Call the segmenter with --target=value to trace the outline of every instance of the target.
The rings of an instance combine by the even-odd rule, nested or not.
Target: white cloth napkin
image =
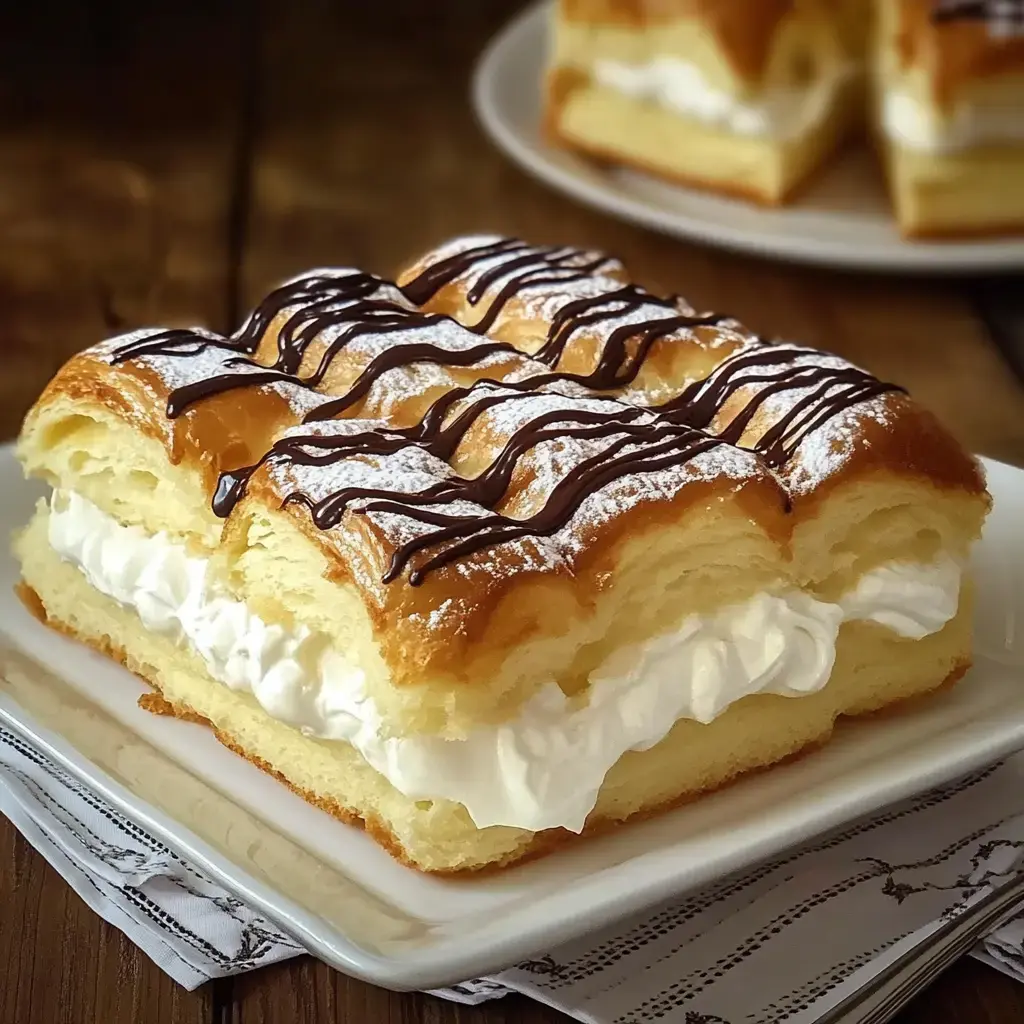
[[[809,1024],[847,995],[865,985],[902,952],[1024,868],[1024,754],[900,805],[804,848],[639,917],[496,974],[436,992],[441,997],[474,1004],[518,991],[590,1024],[634,1024],[655,1019],[667,1024]],[[123,932],[169,975],[187,988],[299,954],[303,949],[275,926],[225,892],[52,763],[22,737],[0,726],[0,810],[91,907]],[[973,954],[1020,980],[1024,980],[1024,909],[983,941]]]

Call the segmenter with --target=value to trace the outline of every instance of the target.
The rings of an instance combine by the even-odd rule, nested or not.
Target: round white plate
[[[976,272],[1024,268],[1024,238],[965,242],[909,242],[898,237],[879,169],[868,150],[850,152],[821,175],[795,205],[782,209],[764,209],[746,203],[668,184],[636,172],[604,168],[548,145],[540,134],[541,84],[547,48],[548,1],[526,9],[491,42],[476,71],[473,87],[474,106],[485,129],[502,150],[538,178],[592,206],[659,231],[738,250],[804,262],[887,271],[940,272]]]

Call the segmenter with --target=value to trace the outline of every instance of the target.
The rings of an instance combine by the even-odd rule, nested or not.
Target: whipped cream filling
[[[744,100],[713,86],[696,65],[676,57],[658,56],[646,62],[634,64],[604,59],[595,62],[592,72],[597,83],[640,101],[647,101],[709,125],[723,128],[737,135],[783,139],[798,137],[826,117],[839,83],[848,74],[854,73],[852,67],[844,74],[824,79],[804,88],[780,88],[765,90],[759,101]]]
[[[49,519],[49,543],[57,554],[80,569],[93,587],[137,612],[144,626],[195,649],[212,677],[235,690],[250,692],[269,715],[314,737],[348,742],[401,792],[414,800],[445,798],[465,805],[476,826],[507,825],[535,831],[556,826],[581,831],[608,770],[627,750],[646,750],[658,743],[681,718],[709,723],[740,698],[757,693],[798,696],[821,690],[832,671],[837,633],[844,620],[869,618],[907,637],[919,638],[942,627],[957,611],[961,571],[948,557],[929,565],[894,563],[869,572],[836,603],[823,602],[803,592],[764,593],[707,615],[690,615],[672,632],[617,650],[592,673],[585,697],[568,698],[553,681],[542,687],[509,723],[477,728],[463,741],[431,736],[383,737],[379,712],[366,690],[363,673],[321,635],[267,623],[208,579],[208,563],[162,533],[150,536],[137,526],[124,526],[75,492],[54,492]]]
[[[882,107],[882,126],[888,137],[910,149],[936,153],[956,152],[987,144],[1024,143],[1024,108],[1016,104],[958,105],[947,114],[905,92],[891,91],[885,95]]]

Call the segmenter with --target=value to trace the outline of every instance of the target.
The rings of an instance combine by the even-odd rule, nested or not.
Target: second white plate
[[[541,135],[541,83],[545,64],[550,3],[546,0],[523,13],[494,39],[477,68],[473,89],[474,106],[485,129],[499,147],[535,177],[589,205],[656,230],[723,247],[796,261],[883,271],[972,273],[1024,268],[1024,238],[946,242],[910,242],[899,237],[876,162],[866,150],[849,152],[821,175],[793,206],[768,210],[744,202],[667,184],[640,173],[601,166],[547,144]]]
[[[0,550],[0,720],[16,729],[151,833],[295,936],[304,946],[341,970],[392,988],[434,988],[507,966],[763,859],[832,828],[1024,748],[1024,546],[1017,511],[1024,506],[1024,471],[988,463],[995,508],[976,556],[979,589],[977,665],[961,684],[908,710],[870,721],[843,724],[827,747],[650,821],[639,823],[492,877],[451,881],[427,877],[399,866],[360,832],[319,811],[225,748],[202,726],[151,715],[136,706],[145,686],[120,666],[40,625],[13,594],[18,567]],[[0,537],[26,521],[39,489],[24,482],[8,447],[0,449]]]

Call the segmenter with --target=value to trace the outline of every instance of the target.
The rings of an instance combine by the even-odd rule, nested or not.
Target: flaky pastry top
[[[331,576],[359,589],[378,631],[399,630],[408,650],[418,634],[471,633],[515,586],[530,579],[571,581],[582,600],[611,575],[615,547],[654,523],[671,524],[725,503],[761,528],[783,560],[795,523],[814,514],[831,489],[871,474],[902,475],[971,494],[985,493],[978,467],[943,428],[901,390],[833,355],[794,345],[768,343],[727,317],[698,313],[680,298],[656,296],[629,282],[622,264],[601,253],[484,235],[454,240],[417,261],[393,284],[353,269],[315,270],[274,290],[230,338],[199,329],[145,330],[102,343],[73,358],[55,377],[27,419],[26,430],[60,397],[98,404],[164,444],[169,460],[197,467],[213,511],[230,522],[258,507],[281,510],[326,554]]]

